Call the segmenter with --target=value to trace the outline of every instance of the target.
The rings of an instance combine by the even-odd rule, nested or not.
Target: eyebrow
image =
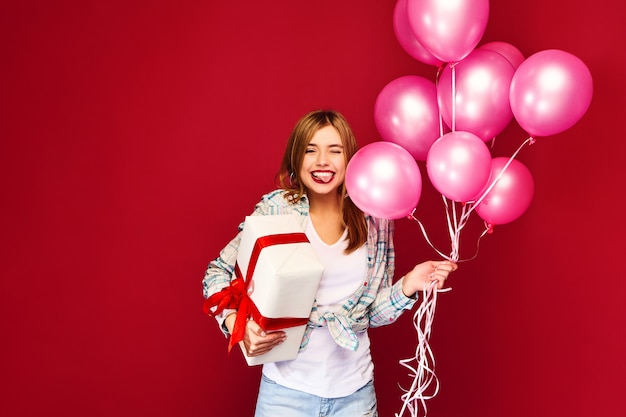
[[[344,145],[342,144],[332,144],[327,147],[332,148],[339,148],[343,149],[344,147]],[[320,146],[312,142],[310,142],[307,146],[319,147]]]

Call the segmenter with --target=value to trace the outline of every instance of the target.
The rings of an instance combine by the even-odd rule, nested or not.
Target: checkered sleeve
[[[416,301],[414,298],[406,297],[402,291],[402,278],[393,284],[393,277],[395,266],[395,252],[393,240],[394,226],[393,221],[386,221],[378,219],[375,223],[377,225],[375,237],[375,241],[376,252],[374,256],[375,262],[375,267],[374,278],[371,284],[377,284],[377,286],[372,285],[370,290],[377,290],[374,300],[369,308],[369,319],[371,327],[377,327],[389,324],[395,322],[404,311],[411,309],[414,305]]]
[[[233,275],[243,228],[245,222],[241,222],[238,227],[238,233],[221,251],[218,257],[210,262],[206,270],[202,281],[204,298],[208,298],[212,295],[220,291],[224,288],[230,285]],[[285,214],[294,211],[305,210],[300,207],[307,207],[305,200],[299,206],[294,208],[291,204],[287,202],[283,196],[285,191],[279,190],[275,190],[263,196],[256,205],[251,215],[264,215]],[[236,310],[226,309],[223,312],[215,316],[219,326],[225,336],[229,336],[228,331],[224,324],[225,317]]]
[[[204,298],[208,298],[214,294],[229,286],[234,272],[234,266],[236,261],[239,243],[241,239],[241,235],[242,223],[239,227],[239,233],[221,251],[218,257],[210,262],[206,270],[202,281]],[[219,326],[225,336],[228,336],[228,332],[224,324],[225,317],[236,310],[226,309],[219,314],[215,316]]]

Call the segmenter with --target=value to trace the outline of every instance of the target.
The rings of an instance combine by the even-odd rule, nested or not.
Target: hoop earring
[[[292,170],[289,174],[289,182],[291,186],[295,186],[297,184],[296,181],[295,173]]]

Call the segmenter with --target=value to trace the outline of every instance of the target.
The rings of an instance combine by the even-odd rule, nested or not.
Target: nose
[[[317,161],[316,161],[318,165],[323,166],[327,165],[328,163],[328,157],[326,153],[324,152],[319,152],[318,154]]]

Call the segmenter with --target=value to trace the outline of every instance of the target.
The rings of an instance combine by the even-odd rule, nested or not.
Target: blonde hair
[[[338,112],[331,110],[316,110],[307,114],[298,121],[291,133],[276,180],[278,186],[284,189],[287,200],[293,203],[298,202],[306,194],[306,190],[299,176],[307,146],[316,132],[322,128],[330,125],[334,127],[340,135],[344,149],[344,154],[346,165],[357,150],[358,146],[353,132],[345,117]],[[350,253],[362,246],[367,240],[367,227],[364,214],[348,197],[344,180],[338,190],[340,197],[343,223],[348,231],[347,236],[349,242],[345,253]]]

